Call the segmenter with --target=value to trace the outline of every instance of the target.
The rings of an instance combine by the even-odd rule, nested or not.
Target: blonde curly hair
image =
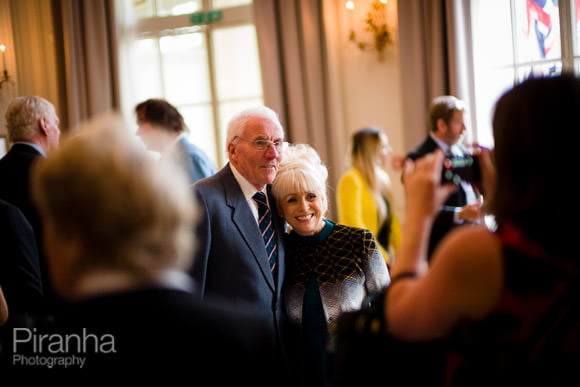
[[[279,207],[283,198],[289,194],[300,192],[310,192],[314,193],[322,199],[324,204],[323,213],[327,213],[328,207],[327,184],[328,172],[327,168],[323,163],[315,149],[309,145],[305,144],[294,144],[289,146],[283,153],[283,157],[279,165],[276,177],[272,183],[272,192]]]

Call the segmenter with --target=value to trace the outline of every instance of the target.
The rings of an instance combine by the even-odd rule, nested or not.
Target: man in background
[[[202,178],[213,175],[216,171],[216,167],[203,150],[188,140],[184,133],[186,128],[183,117],[175,107],[165,100],[161,99],[149,99],[138,104],[135,108],[137,119],[138,129],[137,133],[150,151],[160,152],[161,157],[172,157],[176,163],[184,168],[190,178],[190,182],[193,183]]]
[[[429,132],[427,138],[420,144],[408,152],[407,158],[415,160],[440,148],[449,156],[458,159],[470,157],[469,153],[459,142],[466,128],[464,121],[465,104],[462,100],[450,95],[444,95],[435,98],[432,102],[428,116]],[[457,186],[456,190],[452,193],[442,207],[435,220],[431,232],[428,247],[428,256],[430,256],[441,239],[454,228],[460,225],[479,221],[482,215],[481,206],[476,188],[469,182],[462,180]]]
[[[8,106],[5,114],[8,139],[12,145],[9,151],[0,160],[0,198],[18,208],[26,218],[32,227],[38,250],[39,268],[43,286],[44,300],[43,305],[38,312],[37,318],[50,318],[56,301],[47,273],[42,240],[42,227],[38,213],[31,200],[30,185],[31,174],[36,162],[44,158],[58,147],[60,138],[59,118],[52,103],[39,96],[22,96],[12,100]]]

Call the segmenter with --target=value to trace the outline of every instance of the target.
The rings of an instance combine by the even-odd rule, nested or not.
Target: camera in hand
[[[445,156],[443,161],[442,176],[441,183],[452,183],[456,185],[459,185],[461,181],[472,183],[479,183],[481,180],[481,172],[477,157],[472,155],[458,156],[452,155],[454,156]]]

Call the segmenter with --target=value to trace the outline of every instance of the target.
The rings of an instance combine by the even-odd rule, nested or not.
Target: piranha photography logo
[[[77,332],[42,332],[34,328],[14,328],[12,342],[12,365],[16,367],[34,367],[51,368],[55,367],[66,368],[84,368],[92,357],[111,355],[117,353],[114,335],[109,333],[97,334],[89,331],[85,328]]]

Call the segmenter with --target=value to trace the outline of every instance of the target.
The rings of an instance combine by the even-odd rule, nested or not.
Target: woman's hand
[[[407,215],[415,215],[423,217],[430,217],[435,215],[441,206],[452,192],[458,188],[453,184],[441,184],[441,179],[444,154],[442,150],[437,150],[414,161],[407,160],[404,166],[403,173],[403,179],[405,190],[405,197],[406,201]]]

